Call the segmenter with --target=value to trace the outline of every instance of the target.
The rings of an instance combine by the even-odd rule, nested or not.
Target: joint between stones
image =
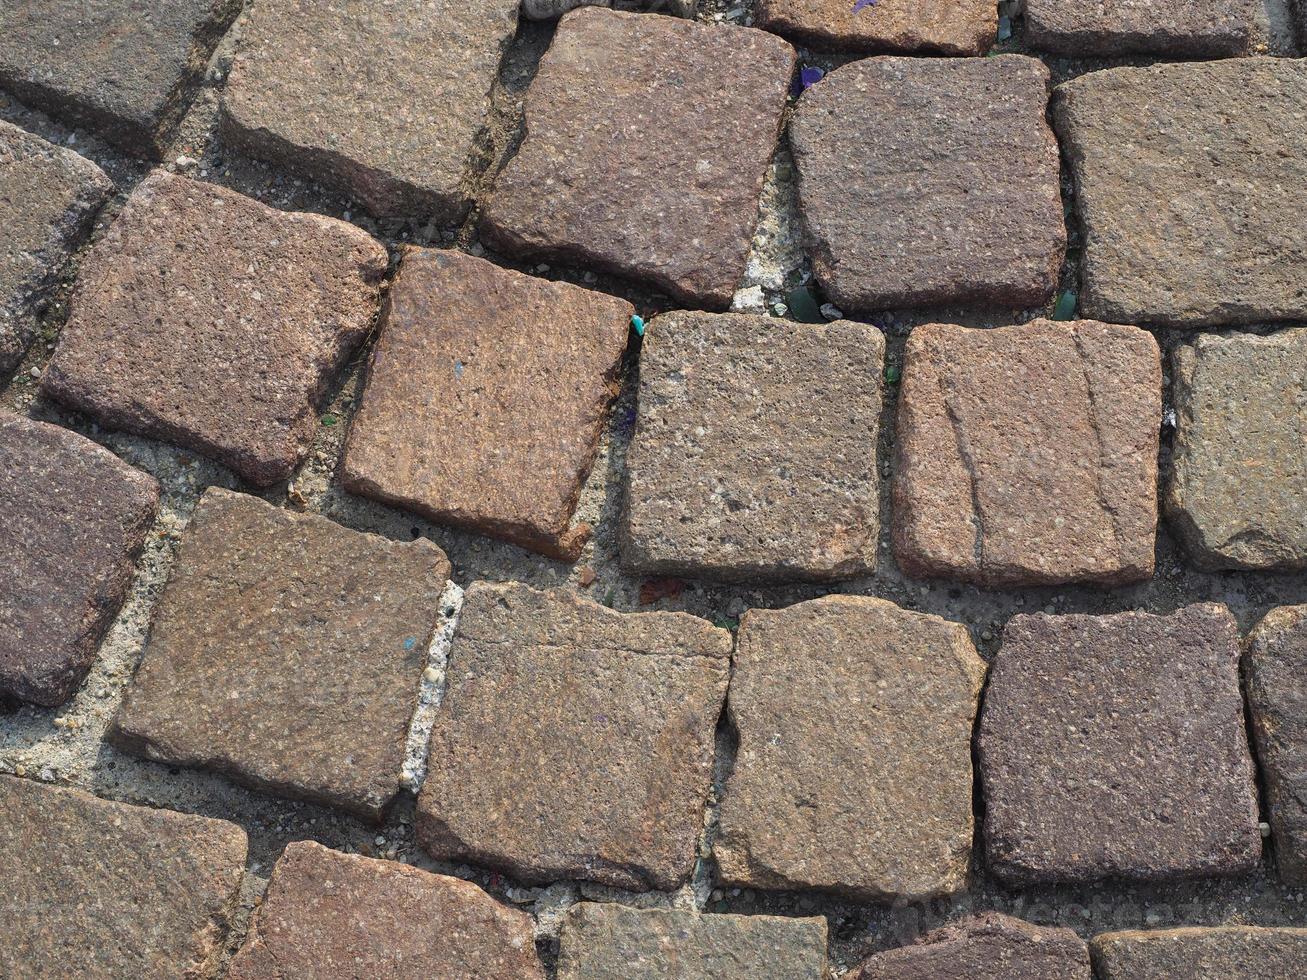
[[[445,691],[446,671],[450,648],[456,632],[464,598],[464,590],[451,580],[446,585],[440,597],[438,618],[428,652],[428,665],[424,671],[419,685],[418,700],[410,724],[400,782],[403,787],[416,793],[425,781],[431,734]]]

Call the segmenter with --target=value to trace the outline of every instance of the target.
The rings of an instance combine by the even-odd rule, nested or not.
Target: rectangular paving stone
[[[878,0],[874,6],[855,10],[853,0],[759,0],[757,15],[759,26],[806,44],[852,51],[883,51],[926,52],[953,55],[980,55],[994,43],[998,24],[997,5],[991,0]]]
[[[789,128],[797,175],[800,216],[814,272],[831,301],[844,311],[944,305],[1021,308],[1042,305],[1056,287],[1066,245],[1058,145],[1045,119],[1049,71],[1038,59],[1005,54],[994,58],[873,58],[845,65],[803,92]]]
[[[158,607],[144,657],[108,735],[117,746],[147,759],[209,769],[266,792],[337,806],[371,819],[380,819],[399,786],[407,734],[450,566],[444,554],[426,539],[401,543],[344,528],[318,515],[292,513],[246,495],[211,487],[205,492],[184,535],[176,565]]]
[[[1078,581],[1117,585],[1149,578],[1153,573],[1157,509],[1156,490],[1162,381],[1159,349],[1151,334],[1137,328],[1086,321],[1066,323],[1038,320],[1022,325],[989,329],[970,329],[949,324],[929,324],[914,329],[907,343],[898,411],[893,506],[893,548],[900,567],[910,576],[955,578],[991,587],[1055,584]]]
[[[788,43],[766,32],[730,25],[713,25],[658,15],[631,14],[586,6],[564,16],[526,97],[524,142],[497,180],[480,228],[485,241],[506,253],[582,264],[650,283],[689,303],[725,310],[744,273],[765,173],[775,149],[796,55]]]
[[[674,889],[685,883],[693,868],[711,776],[715,728],[728,683],[732,636],[700,619],[679,613],[621,613],[569,593],[537,591],[517,583],[477,583],[468,588],[449,658],[446,692],[431,737],[427,779],[418,800],[416,831],[419,844],[437,860],[465,861],[503,871],[526,883],[578,878],[630,889]]]
[[[156,171],[139,185],[108,232],[84,260],[67,322],[42,382],[42,392],[107,426],[172,442],[218,460],[257,487],[287,479],[305,456],[318,426],[317,405],[324,387],[372,325],[389,256],[381,245],[351,224],[314,214],[281,212],[225,188]]]
[[[210,976],[217,964],[244,870],[247,851],[246,832],[228,821],[107,801],[83,792],[0,775],[0,920],[4,925],[4,941],[0,943],[0,976],[18,978],[112,977],[151,980]]]
[[[553,557],[576,561],[590,534],[589,524],[571,525],[579,495],[592,466],[617,380],[634,310],[626,301],[575,286],[526,276],[460,252],[410,248],[391,290],[366,389],[343,456],[342,481],[348,491],[416,511],[431,519],[502,538]]]
[[[157,513],[160,488],[155,480],[79,434],[0,410],[0,553],[6,557],[0,564],[0,695],[52,707],[73,697],[89,670],[102,637],[119,610],[129,588],[136,558]]]
[[[737,759],[720,807],[720,835],[713,849],[725,884],[772,889],[829,891],[875,902],[920,902],[965,888],[973,834],[971,737],[986,669],[963,626],[870,597],[829,596],[778,610],[747,610],[741,620],[728,708],[739,739]]]
[[[1307,972],[1307,928],[1210,927],[1195,927],[1147,931],[1125,931],[1101,934],[1092,940],[1091,949],[1099,980],[1296,980]]]
[[[696,11],[698,0],[522,0],[522,9],[525,16],[531,19],[540,20],[552,19],[579,7],[588,5],[610,7],[624,11],[635,11],[659,13],[675,16],[692,17]]]
[[[1035,49],[1079,58],[1096,56],[1115,57],[1130,54],[1149,54],[1188,57],[1226,57],[1250,53],[1255,32],[1254,28],[1259,7],[1264,8],[1267,0],[1097,0],[1088,4],[1082,0],[1025,0],[1026,38]]]
[[[875,567],[879,525],[877,450],[885,337],[875,327],[846,320],[817,325],[749,315],[676,312],[656,317],[647,327],[641,355],[638,420],[627,458],[627,489],[620,533],[623,565],[642,572],[735,580],[802,578],[835,579],[870,573]]]
[[[1167,617],[1133,612],[1102,616],[1017,615],[1008,621],[987,691],[979,729],[978,753],[986,810],[984,829],[988,868],[1009,884],[1089,881],[1108,877],[1147,880],[1240,873],[1257,866],[1261,850],[1257,798],[1239,688],[1237,627],[1225,606],[1207,603],[1185,607]]]

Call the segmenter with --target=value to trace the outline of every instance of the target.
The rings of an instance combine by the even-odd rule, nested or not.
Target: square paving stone
[[[1055,290],[1066,245],[1058,145],[1045,119],[1049,70],[1034,58],[1007,55],[990,58],[873,58],[842,66],[801,95],[789,130],[797,173],[800,215],[814,272],[832,302],[845,311],[956,304],[987,307],[1025,308],[1042,304]]]
[[[119,217],[83,262],[68,321],[42,382],[42,393],[90,415],[104,425],[176,443],[222,462],[251,483],[262,487],[288,478],[305,456],[318,424],[316,408],[324,387],[372,325],[389,256],[381,245],[350,224],[313,214],[280,212],[231,190],[158,171],[136,188]]]
[[[71,699],[87,674],[101,640],[127,594],[138,555],[158,510],[159,486],[155,480],[84,437],[64,429],[0,411],[0,553],[6,557],[0,564],[0,694],[50,707]]]
[[[263,158],[353,195],[374,215],[423,223],[433,217],[440,221],[460,221],[471,205],[478,139],[487,124],[501,57],[516,29],[519,0],[435,0],[376,3],[353,0],[257,0],[242,26],[242,40],[224,92],[220,124],[223,141],[250,155]]]
[[[1063,323],[1038,320],[1022,325],[986,330],[934,323],[914,329],[907,343],[898,410],[893,506],[893,546],[898,563],[910,576],[955,578],[988,586],[1045,585],[1079,581],[1116,585],[1149,578],[1153,572],[1157,508],[1156,480],[1162,408],[1160,354],[1153,336],[1137,328],[1086,321]]]
[[[1307,224],[1301,220],[1307,176],[1307,126],[1296,124],[1291,107],[1307,105],[1307,61],[1275,58],[1241,58],[1213,62],[1118,68],[1088,73],[1059,87],[1054,103],[1054,118],[1076,185],[1076,207],[1084,232],[1081,307],[1086,316],[1122,323],[1148,322],[1180,328],[1307,319],[1307,290],[1302,281],[1307,259]]]
[[[1130,54],[1160,54],[1188,57],[1226,57],[1248,53],[1252,45],[1259,8],[1264,9],[1267,0],[1096,0],[1025,0],[1026,38],[1033,48],[1078,58],[1098,56],[1115,57]]]
[[[973,837],[971,737],[986,669],[963,626],[870,597],[830,596],[778,610],[749,610],[742,617],[727,708],[739,738],[737,759],[720,808],[720,836],[714,848],[723,883],[772,889],[833,891],[866,900],[918,902],[964,888]]]
[[[617,391],[617,379],[635,308],[623,300],[568,284],[532,278],[456,251],[408,249],[398,277],[392,287],[367,386],[343,456],[342,480],[349,491],[410,509],[430,518],[502,538],[554,557],[575,561],[590,534],[590,525],[571,526],[581,489],[594,462],[610,401]]]
[[[989,683],[979,729],[978,748],[986,810],[984,830],[989,868],[1008,883],[1083,882],[1107,877],[1156,880],[1245,872],[1257,865],[1261,850],[1256,792],[1239,688],[1237,627],[1226,607],[1209,603],[1186,607],[1166,617],[1134,612],[1102,616],[1017,615],[1009,621]]]
[[[879,526],[877,450],[885,337],[875,327],[847,321],[816,325],[749,315],[678,312],[656,317],[647,328],[641,354],[638,420],[628,455],[626,498],[620,533],[623,565],[644,572],[739,580],[800,578],[833,579],[867,574],[875,568]]]
[[[501,870],[528,884],[576,877],[629,889],[675,889],[691,875],[711,779],[715,727],[727,689],[732,634],[680,612],[623,614],[565,592],[540,592],[519,584],[474,583],[468,588],[449,658],[447,688],[431,738],[427,778],[418,801],[417,836],[422,848],[439,860],[465,861]]]
[[[1092,940],[1091,949],[1099,980],[1267,980],[1298,980],[1307,974],[1307,928],[1263,928],[1238,926],[1209,928],[1195,927],[1150,931],[1126,931],[1102,934]]]
[[[179,558],[158,607],[144,658],[108,735],[118,747],[153,760],[208,769],[272,793],[340,807],[378,820],[398,789],[408,730],[450,566],[444,554],[426,539],[401,543],[347,529],[319,516],[285,511],[253,497],[211,487],[205,492],[182,539]]]
[[[83,792],[0,775],[0,912],[4,941],[0,943],[0,975],[9,978],[124,978],[152,980],[211,976],[217,965],[244,870],[248,847],[245,831],[226,821],[106,801]]]
[[[856,51],[883,51],[928,52],[955,55],[980,55],[995,42],[997,27],[997,5],[991,0],[880,0],[873,6],[854,11],[854,0],[760,0],[757,14],[759,26],[807,44]]]
[[[480,229],[487,242],[507,253],[589,265],[648,282],[689,303],[725,309],[745,271],[765,173],[774,152],[796,56],[789,44],[766,32],[730,25],[712,25],[659,15],[631,14],[586,6],[564,16],[525,100],[525,142],[498,178]]]

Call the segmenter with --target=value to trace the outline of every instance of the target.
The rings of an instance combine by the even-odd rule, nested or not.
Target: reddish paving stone
[[[576,8],[587,5],[612,7],[619,10],[661,13],[675,16],[692,17],[696,11],[698,0],[522,0],[523,13],[530,19],[542,20],[556,18]]]
[[[183,537],[178,562],[161,599],[143,660],[108,735],[118,747],[153,760],[210,769],[262,790],[344,808],[378,820],[398,789],[408,730],[450,566],[443,553],[424,539],[401,543],[343,528],[318,515],[290,513],[252,497],[211,487],[202,498]]]
[[[117,220],[84,261],[67,323],[41,386],[43,393],[90,415],[106,426],[174,442],[218,460],[259,487],[287,479],[303,459],[318,425],[316,406],[324,386],[372,324],[388,259],[384,247],[353,226],[314,214],[282,213],[225,188],[156,171],[137,187]]]
[[[1095,967],[1100,980],[1265,980],[1298,980],[1307,974],[1307,928],[1262,928],[1241,926],[1208,928],[1195,927],[1150,931],[1126,931],[1102,934],[1092,939],[1091,948]]]
[[[347,490],[416,511],[430,518],[499,537],[552,556],[575,561],[591,532],[589,525],[571,526],[581,489],[594,462],[608,406],[614,394],[634,308],[625,301],[567,284],[533,278],[454,251],[409,249],[391,294],[366,389],[343,456],[342,479]]]
[[[0,564],[0,694],[48,706],[59,705],[72,697],[86,676],[103,635],[126,597],[137,556],[157,512],[159,489],[157,482],[78,434],[0,410],[0,554],[7,556]]]
[[[1266,0],[1099,0],[1090,4],[1080,0],[1025,0],[1026,39],[1036,49],[1074,57],[1106,56],[1115,57],[1130,54],[1160,54],[1190,57],[1222,57],[1249,53],[1253,40],[1257,13],[1265,8]]]
[[[1243,872],[1257,865],[1261,850],[1257,800],[1239,690],[1237,626],[1226,607],[1210,603],[1188,606],[1167,617],[1134,612],[1103,616],[1018,615],[1008,622],[987,692],[977,741],[986,808],[984,826],[988,866],[1011,883],[1076,882],[1103,878],[1164,879]]]
[[[652,283],[680,299],[716,308],[727,307],[744,272],[765,172],[775,147],[796,56],[789,44],[770,34],[747,28],[585,7],[564,16],[526,99],[526,136],[519,151],[498,179],[481,227],[485,240],[504,252],[586,264]]]
[[[995,42],[997,26],[997,5],[991,0],[880,0],[874,6],[855,11],[853,0],[760,0],[757,14],[759,26],[807,44],[858,51],[881,51],[930,52],[954,55],[980,55]]]
[[[1115,585],[1149,578],[1153,571],[1157,511],[1156,488],[1161,402],[1161,358],[1153,336],[1137,328],[1085,321],[1063,323],[1039,320],[1022,326],[973,330],[944,323],[915,328],[907,344],[898,412],[894,491],[893,546],[899,564],[909,576],[957,578],[990,586],[1040,585],[1084,581]]]

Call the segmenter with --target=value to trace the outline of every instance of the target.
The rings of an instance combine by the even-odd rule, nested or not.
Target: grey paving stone
[[[1102,934],[1093,939],[1091,946],[1094,963],[1100,980],[1271,980],[1299,980],[1307,971],[1307,928],[1262,928],[1239,926],[1208,928],[1196,927],[1150,931],[1126,931]]]
[[[980,55],[995,42],[998,17],[996,4],[990,0],[880,0],[873,6],[855,10],[853,0],[759,0],[757,14],[759,26],[807,44],[853,51],[884,51],[927,52],[954,55]]]
[[[1026,39],[1036,49],[1079,58],[1094,56],[1115,57],[1138,53],[1190,57],[1225,57],[1249,53],[1256,35],[1256,17],[1267,0],[1099,0],[1090,4],[1080,0],[1025,0]]]

